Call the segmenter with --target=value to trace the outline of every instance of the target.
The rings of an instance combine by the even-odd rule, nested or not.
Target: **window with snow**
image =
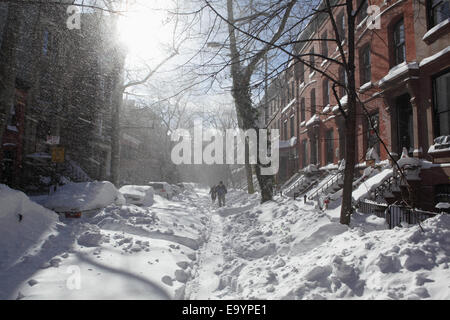
[[[328,57],[328,41],[326,40],[327,38],[327,31],[326,31],[324,32],[323,32],[321,37],[322,41],[322,54],[324,57]]]
[[[429,23],[429,28],[431,28],[437,25],[443,21],[449,18],[450,18],[450,0],[430,0],[428,1],[427,2],[428,17]]]
[[[394,65],[398,65],[406,60],[406,54],[405,37],[404,22],[402,18],[400,21],[395,24],[394,29],[393,39],[394,55]]]
[[[360,54],[360,85],[370,82],[371,78],[371,62],[370,49],[370,45],[366,45],[361,49]]]
[[[324,107],[329,104],[329,82],[327,78],[326,77],[323,81],[323,105]]]
[[[347,84],[347,75],[344,68],[342,67],[340,67],[339,70],[339,82],[344,86],[340,86],[339,89],[339,94],[340,98],[341,98],[346,95],[345,88],[345,87]]]
[[[310,74],[311,74],[315,71],[313,70],[315,69],[311,68],[315,66],[315,54],[314,47],[312,47],[309,54],[309,63],[311,67],[310,68]]]
[[[305,98],[302,98],[301,101],[300,116],[300,120],[301,122],[305,121],[305,108],[306,110],[305,102]]]
[[[311,112],[311,117],[313,117],[316,113],[316,102],[315,89],[312,89],[310,93]]]
[[[297,79],[299,83],[303,83],[304,81],[304,64],[301,62],[296,62],[295,67],[295,74]]]
[[[450,135],[450,70],[447,70],[447,72],[438,76],[434,78],[433,82],[434,102],[434,129],[435,137]]]

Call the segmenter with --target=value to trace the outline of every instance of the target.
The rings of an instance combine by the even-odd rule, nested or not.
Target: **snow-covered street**
[[[151,206],[111,205],[93,215],[75,219],[58,218],[54,213],[29,200],[26,196],[3,186],[1,201],[9,200],[10,205],[0,217],[1,240],[0,299],[279,299],[450,299],[450,216],[441,214],[422,223],[423,233],[417,225],[387,230],[383,220],[372,215],[354,214],[350,228],[333,220],[333,209],[329,212],[316,209],[312,204],[277,196],[273,201],[260,205],[257,193],[250,196],[241,190],[229,190],[226,207],[220,208],[212,204],[206,189],[187,190],[170,200],[157,196]],[[22,222],[15,218],[17,210],[23,213]],[[18,234],[14,240],[10,234]]]

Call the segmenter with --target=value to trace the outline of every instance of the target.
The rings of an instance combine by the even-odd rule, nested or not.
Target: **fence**
[[[409,224],[417,224],[421,222],[430,217],[434,217],[437,213],[408,208],[403,206],[395,205],[380,204],[372,202],[364,201],[360,201],[358,205],[358,211],[362,213],[369,214],[374,214],[380,217],[385,219],[390,229],[400,225],[403,221]]]

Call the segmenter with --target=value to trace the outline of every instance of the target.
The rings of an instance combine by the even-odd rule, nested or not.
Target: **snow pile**
[[[54,213],[33,202],[22,192],[11,189],[4,185],[0,184],[0,269],[6,268],[15,262],[29,251],[43,242],[47,237],[55,232],[58,216]]]
[[[429,147],[428,153],[434,153],[450,151],[450,135],[446,135],[448,136],[441,136],[434,139],[434,144]]]
[[[383,219],[370,215],[355,214],[352,218],[352,228],[331,221],[324,212],[315,209],[310,205],[277,197],[276,202],[265,203],[224,218],[222,247],[214,249],[223,255],[223,260],[217,259],[201,274],[208,283],[209,297],[216,299],[427,299],[450,299],[450,268],[450,215],[439,215],[422,223],[423,233],[418,225],[386,231]],[[205,297],[201,289],[194,288],[191,298]],[[213,286],[213,278],[217,279]]]
[[[314,116],[309,119],[306,123],[306,125],[307,127],[318,122],[320,122],[320,118],[319,115],[315,114],[314,115]]]
[[[183,200],[176,199],[169,201],[156,195],[152,207],[131,205],[110,205],[100,210],[94,217],[84,216],[80,219],[66,220],[61,226],[57,239],[49,239],[48,244],[37,249],[34,257],[21,264],[20,270],[20,279],[8,282],[9,274],[0,272],[0,284],[8,283],[8,290],[3,291],[0,286],[0,299],[59,299],[183,299],[186,284],[194,277],[198,262],[197,251],[208,235],[207,231],[210,225],[208,214],[211,203],[207,190],[193,192],[185,191]],[[77,283],[77,275],[81,276]]]
[[[418,66],[417,62],[413,62],[407,63],[406,61],[404,62],[399,64],[390,69],[387,75],[383,77],[383,78],[379,80],[378,85],[381,86],[385,83],[393,80],[399,77],[404,74],[410,70],[415,70],[419,69],[419,64]]]
[[[361,183],[357,189],[353,191],[352,196],[354,201],[358,201],[361,200],[369,195],[371,191],[375,190],[379,186],[388,178],[392,176],[393,172],[392,168],[387,168],[375,173],[378,171],[371,173],[371,177]]]
[[[134,204],[138,205],[151,206],[153,203],[154,191],[151,186],[141,186],[131,185],[127,185],[120,188],[119,191],[124,197],[126,200],[127,204]]]
[[[100,209],[114,203],[124,203],[125,199],[114,186],[113,184],[107,181],[100,182],[98,181],[92,182],[70,183],[63,186],[48,198],[44,205],[45,207],[58,212],[63,212],[86,211]]]

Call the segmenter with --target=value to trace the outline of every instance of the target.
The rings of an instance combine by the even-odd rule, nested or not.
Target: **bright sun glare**
[[[139,1],[129,7],[127,12],[119,18],[119,32],[121,41],[125,44],[129,51],[129,54],[135,58],[144,59],[161,59],[164,55],[164,47],[171,43],[173,26],[164,22],[167,18],[167,14],[161,5],[155,6],[160,1],[152,1],[152,8],[143,1]]]

